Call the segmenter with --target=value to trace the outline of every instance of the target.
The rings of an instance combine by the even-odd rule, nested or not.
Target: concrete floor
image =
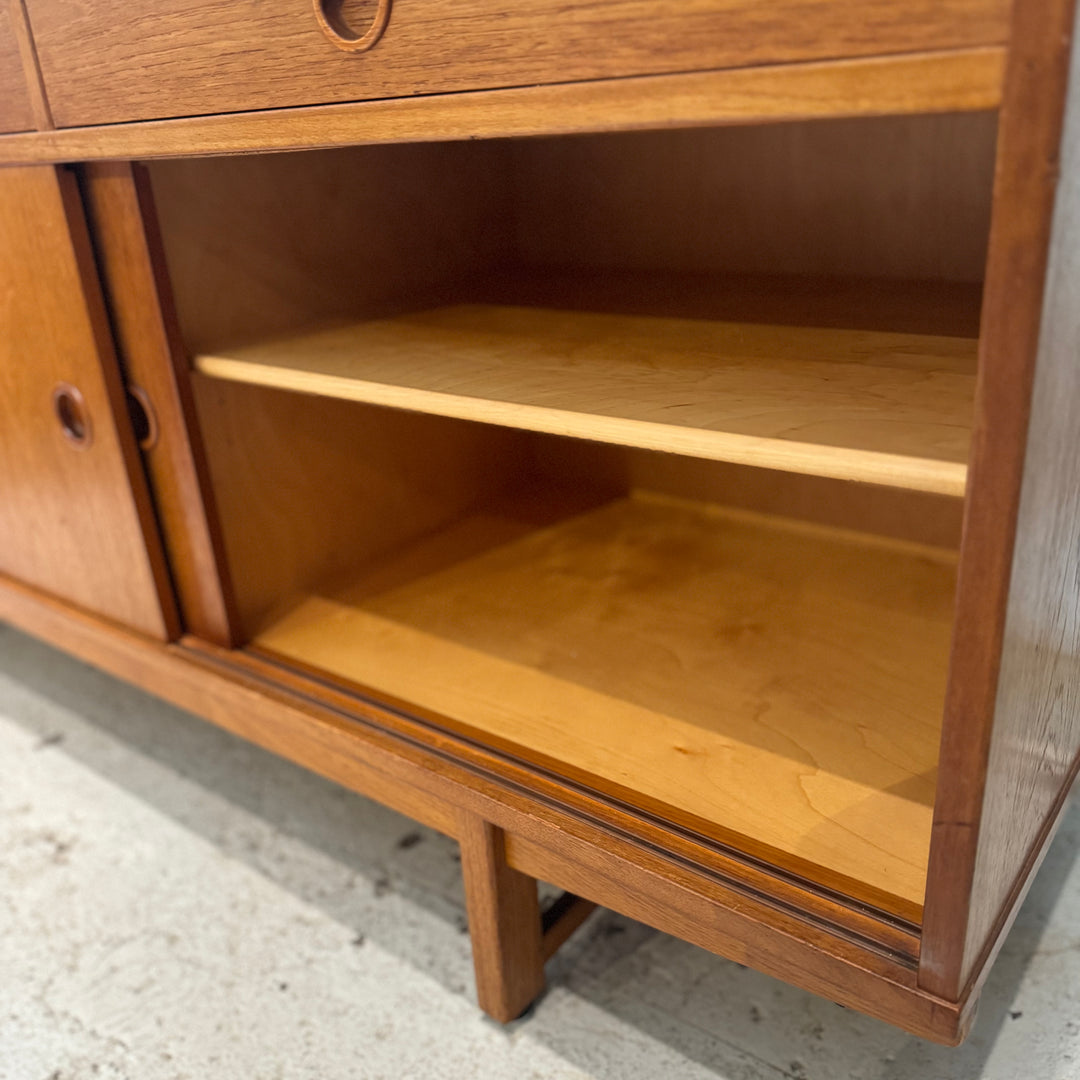
[[[959,1051],[941,1049],[607,912],[595,914],[549,967],[550,989],[531,1016],[504,1030],[484,1019],[475,1006],[456,845],[0,626],[0,1080],[304,1080],[440,1078],[738,1080],[1043,1080],[1080,1077],[1080,814],[1072,808],[989,982],[973,1036]]]

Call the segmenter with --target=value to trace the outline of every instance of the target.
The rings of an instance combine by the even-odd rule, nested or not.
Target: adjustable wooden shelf
[[[1058,0],[1019,5],[1010,19],[998,0],[772,4],[767,15],[743,0],[494,4],[493,0],[381,0],[354,26],[353,7],[274,0],[242,33],[211,0],[169,0],[151,23],[110,0],[74,17],[59,0],[30,0],[0,24],[0,202],[0,618],[460,840],[480,1005],[501,1021],[518,1016],[543,988],[543,964],[597,903],[930,1038],[955,1044],[967,1034],[982,982],[1051,837],[1080,760],[1076,621],[1080,470],[1070,446],[1080,402],[1073,265],[1079,109],[1066,100],[1074,5]],[[567,891],[542,915],[536,879]]]
[[[765,326],[473,305],[438,309],[195,358],[196,369],[215,377],[451,417],[759,467],[963,496],[975,383],[976,341],[855,331]]]

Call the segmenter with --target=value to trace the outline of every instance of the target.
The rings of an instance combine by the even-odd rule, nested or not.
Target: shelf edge
[[[965,495],[967,464],[774,438],[716,431],[449,394],[319,373],[315,375],[282,367],[202,354],[193,360],[195,369],[204,376],[224,380],[457,419],[519,428],[542,433],[820,477],[899,488],[959,498]]]

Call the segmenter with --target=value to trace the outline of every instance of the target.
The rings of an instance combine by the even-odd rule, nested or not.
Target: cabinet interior
[[[244,640],[254,647],[404,707],[661,819],[915,924],[921,917],[949,644],[993,173],[996,115],[981,113],[402,146],[154,163],[151,178]]]

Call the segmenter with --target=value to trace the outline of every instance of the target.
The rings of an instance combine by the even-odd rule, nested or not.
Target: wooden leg
[[[544,980],[541,919],[535,880],[507,866],[503,831],[473,815],[464,815],[459,837],[467,907],[479,1004],[493,1019],[505,1023],[519,1017],[543,990]]]

